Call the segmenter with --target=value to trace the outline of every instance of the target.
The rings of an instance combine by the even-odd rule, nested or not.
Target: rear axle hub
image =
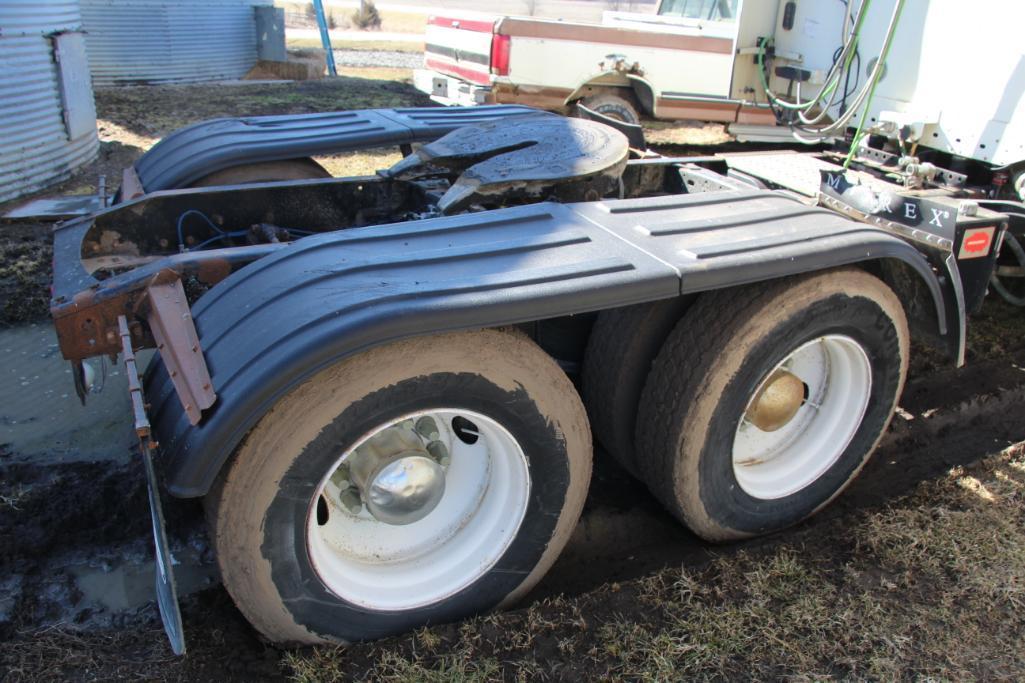
[[[372,516],[382,522],[394,525],[405,525],[421,520],[433,510],[441,500],[445,489],[445,469],[433,457],[415,430],[404,422],[377,433],[355,450],[348,460],[351,481]]]

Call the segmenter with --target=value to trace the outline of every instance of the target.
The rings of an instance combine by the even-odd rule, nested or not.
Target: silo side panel
[[[98,148],[94,106],[85,73],[87,68],[85,52],[73,46],[76,41],[82,42],[82,26],[77,1],[59,0],[1,0],[0,5],[0,149],[0,201],[5,201],[46,187],[69,177],[75,169],[95,158]],[[64,62],[59,70],[54,51],[55,42],[65,42],[69,45]],[[66,122],[61,73],[69,81],[69,107]]]

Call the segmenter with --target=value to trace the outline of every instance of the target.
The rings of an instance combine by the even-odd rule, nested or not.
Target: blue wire
[[[225,231],[214,224],[205,214],[198,210],[190,209],[181,214],[177,222],[177,234],[179,247],[180,251],[184,251],[184,244],[183,227],[184,219],[191,215],[196,215],[203,219],[212,230],[219,235],[226,235]]]
[[[220,234],[208,239],[194,247],[190,248],[189,251],[201,250],[206,245],[225,239],[244,236],[249,233],[246,229],[241,231],[227,232],[223,232]]]
[[[227,238],[244,236],[248,234],[248,230],[243,230],[231,232],[225,231],[212,222],[204,213],[198,210],[190,209],[182,213],[179,217],[177,223],[177,233],[179,250],[185,252],[183,226],[185,218],[191,215],[195,215],[203,219],[210,228],[217,234],[213,237],[206,240],[187,250],[190,251],[198,250],[208,245]],[[316,232],[291,229],[285,229],[290,233],[302,235],[309,235],[316,234]]]

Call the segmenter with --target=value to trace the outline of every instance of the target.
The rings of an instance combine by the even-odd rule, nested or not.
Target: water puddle
[[[87,406],[82,406],[76,394],[69,363],[62,358],[52,325],[40,323],[0,330],[0,443],[18,455],[19,461],[53,463],[98,460],[128,461],[133,440],[127,384],[123,369],[104,358],[105,374],[98,358],[93,361],[97,374],[97,384],[103,383],[103,392],[88,395]],[[145,366],[152,354],[139,353],[141,368]]]
[[[152,551],[143,539],[125,545],[90,549],[50,558],[27,574],[13,573],[0,580],[0,632],[13,624],[34,629],[58,625],[79,628],[105,628],[125,626],[135,621],[148,622],[156,619]],[[186,545],[177,544],[173,551],[179,595],[183,597],[217,585],[219,581],[216,564],[203,539],[198,539]]]
[[[81,597],[74,610],[116,614],[136,612],[154,602],[154,563],[151,549],[144,554],[119,554],[106,558],[91,557],[87,562],[70,565],[66,568],[73,579]],[[172,551],[175,575],[179,593],[182,597],[216,585],[219,581],[214,560],[204,541],[197,540],[187,546],[179,547]]]

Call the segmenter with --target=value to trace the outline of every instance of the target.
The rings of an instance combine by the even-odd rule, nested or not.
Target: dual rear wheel
[[[677,324],[654,359],[637,410],[635,444],[642,479],[667,508],[698,535],[712,541],[727,541],[771,532],[796,524],[828,504],[851,482],[866,463],[889,423],[905,381],[909,349],[909,334],[904,311],[894,292],[878,279],[859,270],[840,270],[750,287],[735,288],[702,296]]]
[[[511,603],[529,591],[553,563],[570,536],[584,504],[591,468],[591,428],[580,395],[556,363],[526,336],[511,330],[478,330],[406,340],[376,348],[322,370],[279,401],[247,436],[207,498],[211,534],[225,584],[243,613],[266,636],[275,641],[309,643],[371,639],[460,618]],[[829,502],[855,477],[884,431],[903,383],[908,353],[907,325],[898,299],[880,280],[860,271],[842,270],[604,313],[593,331],[584,367],[583,390],[596,434],[680,520],[706,539],[725,540],[773,531],[798,522]]]

